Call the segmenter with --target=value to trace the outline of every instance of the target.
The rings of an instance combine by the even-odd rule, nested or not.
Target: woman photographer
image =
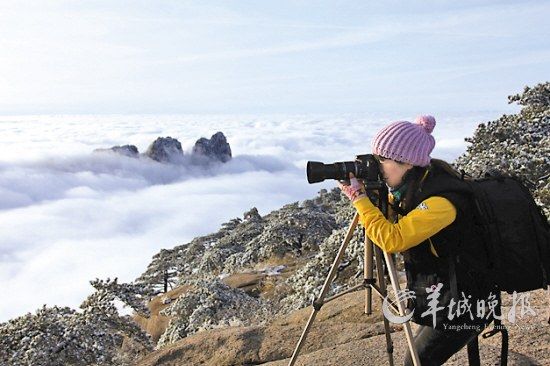
[[[388,220],[366,195],[364,185],[350,173],[350,184],[340,182],[339,186],[355,207],[360,216],[360,222],[365,228],[366,235],[386,253],[403,253],[408,289],[414,291],[415,297],[409,300],[407,307],[414,312],[412,320],[421,326],[413,339],[422,365],[440,365],[471,341],[475,341],[481,332],[492,320],[493,314],[479,316],[475,306],[481,301],[488,302],[491,287],[486,281],[483,274],[475,271],[476,265],[487,260],[481,250],[480,237],[472,230],[473,208],[467,192],[461,183],[460,174],[444,161],[429,157],[435,145],[435,139],[431,134],[436,124],[434,116],[418,116],[414,123],[406,121],[396,121],[381,129],[375,136],[372,143],[372,152],[379,162],[380,172],[390,192],[388,198],[393,209],[398,215],[394,220]],[[411,356],[407,354],[404,365],[412,365]]]

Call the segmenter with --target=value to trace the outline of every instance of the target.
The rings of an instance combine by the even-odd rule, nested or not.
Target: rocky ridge
[[[231,148],[223,132],[217,132],[209,139],[202,137],[197,140],[193,146],[190,154],[184,154],[181,143],[175,138],[169,137],[159,137],[152,142],[144,153],[140,154],[137,147],[133,145],[114,146],[110,148],[103,148],[95,149],[94,152],[99,153],[113,153],[124,156],[134,158],[145,157],[161,163],[172,163],[174,164],[183,162],[186,155],[189,155],[191,163],[198,164],[207,164],[213,162],[228,162],[232,157]]]

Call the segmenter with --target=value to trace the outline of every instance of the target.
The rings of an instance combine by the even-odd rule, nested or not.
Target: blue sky
[[[550,1],[410,1],[112,1],[3,1],[0,13],[0,114],[147,113],[323,113],[369,112],[422,113],[485,111],[510,111],[515,108],[507,104],[507,96],[521,91],[523,86],[550,80]]]

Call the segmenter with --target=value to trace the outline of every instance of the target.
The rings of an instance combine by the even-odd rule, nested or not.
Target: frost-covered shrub
[[[515,102],[522,106],[518,114],[505,115],[494,121],[479,124],[473,136],[464,140],[472,144],[467,147],[467,151],[454,162],[455,166],[475,176],[488,169],[494,168],[525,177],[533,183],[532,192],[538,204],[542,206],[546,214],[550,217],[550,81],[530,87],[525,87],[523,93],[509,96],[509,103]]]
[[[144,315],[149,315],[141,300],[142,288],[129,284],[118,284],[116,279],[96,280],[90,282],[96,290],[80,306],[80,311],[65,307],[49,307],[45,305],[33,314],[29,313],[0,324],[0,364],[5,365],[112,365],[124,364],[118,351],[125,336],[140,344],[146,349],[151,350],[153,345],[150,337],[128,316],[120,316],[113,302],[117,298]]]
[[[248,295],[242,290],[229,287],[218,279],[213,278],[208,280],[197,280],[188,282],[193,286],[191,290],[184,294],[159,313],[169,316],[171,320],[166,330],[159,340],[158,347],[174,342],[196,332],[203,330],[228,326],[243,326],[253,324],[260,324],[266,321],[271,313],[271,305],[264,300],[255,298]]]

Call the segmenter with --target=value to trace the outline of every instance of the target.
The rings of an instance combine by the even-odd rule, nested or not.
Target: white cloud
[[[144,156],[134,158],[123,156],[109,152],[69,157],[59,157],[14,165],[5,164],[6,168],[0,175],[0,185],[7,199],[0,203],[0,210],[34,204],[47,200],[54,200],[66,198],[95,197],[99,194],[112,194],[122,191],[135,191],[153,185],[162,185],[192,179],[211,177],[222,174],[237,174],[252,171],[266,171],[272,173],[289,169],[289,165],[274,156],[239,155],[226,164],[214,163],[208,166],[192,164],[189,154],[184,154],[182,162],[175,164],[158,163]]]

